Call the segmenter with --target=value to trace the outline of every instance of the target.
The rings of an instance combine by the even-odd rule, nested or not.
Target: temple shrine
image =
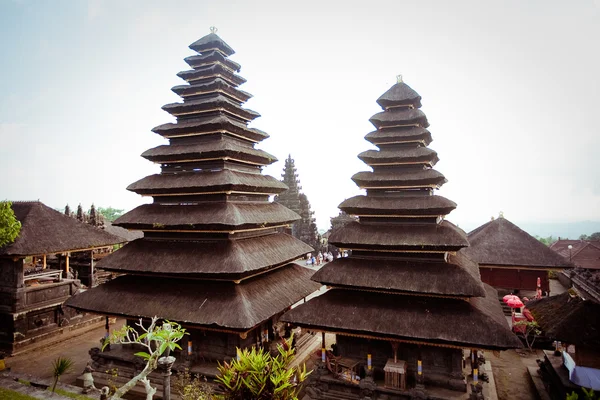
[[[482,281],[497,289],[501,296],[509,292],[522,291],[530,291],[535,293],[538,289],[549,295],[550,290],[548,271],[554,271],[559,272],[565,269],[573,268],[573,265],[551,249],[507,219],[501,214],[500,217],[490,221],[470,232],[468,236],[470,245],[464,252],[473,260],[478,263]]]
[[[447,181],[444,176],[433,168],[439,157],[428,146],[432,140],[426,116],[421,110],[421,96],[400,79],[376,101],[384,109],[369,119],[377,129],[364,137],[379,149],[362,152],[359,156],[373,171],[356,173],[351,179],[367,193],[344,200],[339,207],[343,212],[359,218],[332,231],[328,242],[342,249],[351,250],[351,256],[336,259],[315,273],[312,279],[332,289],[285,313],[282,320],[312,331],[321,332],[325,342],[325,332],[335,334],[336,348],[332,355],[323,347],[320,371],[312,388],[311,397],[361,399],[450,398],[466,398],[468,387],[464,368],[464,350],[501,350],[521,347],[519,340],[510,331],[497,299],[496,291],[481,281],[478,265],[460,250],[470,245],[464,232],[444,218],[456,207],[455,203],[433,193]],[[427,397],[434,388],[457,394]],[[473,378],[477,387],[477,360],[475,356]]]
[[[85,288],[75,276],[74,272],[76,267],[86,271],[87,283],[91,287],[94,283],[95,269],[94,262],[98,259],[100,254],[109,254],[115,244],[125,243],[126,239],[113,235],[64,215],[38,201],[12,202],[12,209],[17,220],[21,221],[21,230],[14,242],[0,248],[0,350],[9,354],[16,354],[65,339],[72,332],[98,327],[102,322],[100,317],[86,313],[79,313],[62,305],[66,299]],[[88,262],[75,264],[73,260],[79,260],[85,256]]]
[[[240,65],[229,58],[235,52],[214,31],[188,46],[199,54],[185,58],[191,69],[177,74],[187,83],[171,89],[184,101],[166,105],[162,108],[176,118],[176,122],[157,126],[152,130],[170,142],[145,151],[142,156],[160,166],[160,173],[148,176],[130,185],[127,190],[152,198],[153,202],[138,207],[117,219],[113,225],[144,232],[144,237],[128,244],[99,263],[97,267],[124,275],[72,298],[68,306],[108,316],[125,317],[130,324],[138,319],[156,316],[182,324],[190,334],[182,345],[185,350],[176,353],[175,370],[182,364],[206,376],[216,374],[216,363],[236,357],[236,348],[245,348],[273,341],[278,333],[278,317],[291,306],[320,287],[309,279],[313,271],[292,262],[313,249],[280,229],[299,219],[298,214],[277,203],[270,202],[268,197],[284,192],[288,187],[271,176],[262,175],[261,168],[276,161],[274,156],[253,146],[268,137],[265,132],[247,125],[260,115],[242,106],[252,95],[237,88],[246,81],[239,75]],[[132,350],[113,345],[109,352],[91,354],[97,365],[107,365],[108,359],[131,360]]]

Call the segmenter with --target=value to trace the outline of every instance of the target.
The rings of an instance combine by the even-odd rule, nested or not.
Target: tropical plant
[[[52,388],[52,392],[55,392],[56,386],[61,376],[68,372],[73,368],[74,362],[68,358],[59,357],[53,361],[52,366],[52,372],[54,380]]]
[[[599,397],[596,395],[593,389],[589,389],[589,390],[583,387],[580,389],[583,391],[584,395],[584,400],[598,400]],[[566,400],[577,400],[579,399],[579,395],[575,392],[574,391],[570,394],[567,394]]]
[[[142,318],[136,325],[139,329],[139,331],[128,325],[123,326],[122,328],[113,332],[105,341],[102,350],[109,344],[136,344],[142,346],[146,350],[134,354],[141,357],[146,361],[146,365],[143,370],[120,388],[119,387],[111,397],[111,400],[119,399],[139,382],[143,383],[147,395],[145,399],[152,399],[157,390],[151,386],[148,375],[158,367],[158,359],[168,350],[170,351],[182,348],[176,343],[181,340],[186,333],[184,328],[175,322],[165,321],[159,327],[158,322],[158,317],[152,317],[149,327],[144,327]]]
[[[518,334],[523,337],[528,348],[531,351],[535,341],[539,336],[542,332],[539,325],[536,321],[530,321],[522,320],[524,321],[519,321],[514,324],[516,326],[524,326],[524,331],[520,330]]]
[[[294,356],[295,351],[292,347],[293,336],[286,340],[285,346],[278,346],[278,355],[274,357],[262,349],[258,350],[254,348],[241,350],[237,349],[238,357],[218,367],[219,373],[216,379],[225,395],[218,397],[225,400],[244,400],[248,399],[263,400],[297,400],[302,384],[310,373],[306,371],[305,364],[302,368],[294,367],[289,368]]]
[[[17,220],[13,210],[12,209],[12,203],[7,201],[2,201],[0,204],[0,247],[12,243],[16,239],[19,234],[21,227],[21,223]]]
[[[115,221],[115,220],[123,214],[124,210],[122,209],[116,209],[109,206],[109,207],[105,208],[101,207],[98,207],[97,210],[100,214],[104,216],[105,219],[111,222]]]

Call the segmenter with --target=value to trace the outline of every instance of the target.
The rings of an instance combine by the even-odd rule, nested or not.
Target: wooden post
[[[476,386],[478,382],[478,359],[477,350],[473,349],[475,350],[472,350],[473,357],[472,358],[472,372],[473,382]]]
[[[394,353],[394,363],[397,363],[397,354],[398,346],[399,346],[397,342],[393,342],[391,343]]]
[[[417,371],[417,384],[418,384],[422,385],[424,381],[422,363],[422,356],[421,347],[422,346],[418,345],[418,352]]]
[[[90,258],[91,256],[90,263],[90,267],[89,286],[90,288],[94,286],[94,252],[92,249],[90,252]]]
[[[43,256],[43,269],[46,269],[47,267],[47,257],[45,253]]]
[[[322,335],[322,348],[321,355],[322,363],[325,363],[326,359],[326,350],[325,337],[325,333],[323,330]]]
[[[67,252],[66,254],[65,269],[65,273],[67,279],[70,271],[70,267],[69,263],[70,253]]]

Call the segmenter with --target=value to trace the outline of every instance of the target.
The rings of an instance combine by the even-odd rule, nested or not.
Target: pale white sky
[[[281,160],[264,171],[279,179],[288,152],[295,158],[302,187],[314,209],[319,228],[327,229],[340,201],[359,193],[350,176],[369,168],[355,156],[372,146],[363,137],[374,128],[367,120],[380,109],[374,101],[394,83],[397,73],[422,96],[434,141],[431,145],[441,159],[436,168],[450,181],[438,192],[459,204],[448,219],[469,230],[502,211],[512,222],[600,220],[600,135],[596,116],[600,107],[600,0],[555,1],[311,1],[294,2],[282,1],[67,1],[49,2],[0,0],[0,199],[19,200],[39,199],[52,207],[81,204],[131,209],[145,200],[124,188],[159,168],[139,156],[144,150],[166,142],[149,130],[172,119],[160,106],[180,99],[169,88],[182,82],[175,73],[189,68],[182,58],[194,54],[187,46],[217,26],[219,35],[237,51],[231,58],[242,65],[241,75],[249,81],[241,87],[255,96],[245,105],[263,115],[251,125],[272,135],[258,146]]]

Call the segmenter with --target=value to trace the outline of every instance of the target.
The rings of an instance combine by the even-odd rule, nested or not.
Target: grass
[[[75,393],[70,392],[59,388],[56,388],[54,392],[63,396],[71,398],[77,400],[95,400],[87,396]]]
[[[37,400],[37,399],[28,395],[24,394],[11,390],[3,388],[0,387],[0,398],[4,400]]]
[[[56,388],[54,392],[60,395],[71,398],[75,400],[96,400],[84,395],[71,392],[58,388]],[[0,391],[0,399],[5,400],[23,400],[34,399],[32,396],[23,395],[18,392],[14,392],[16,395],[21,395],[25,397],[11,397],[7,395]],[[28,380],[18,379],[18,382],[26,386],[31,386],[31,384]],[[51,391],[50,387],[46,390]],[[8,390],[4,389],[0,388],[0,390]],[[14,391],[10,391],[8,392],[12,392]]]

